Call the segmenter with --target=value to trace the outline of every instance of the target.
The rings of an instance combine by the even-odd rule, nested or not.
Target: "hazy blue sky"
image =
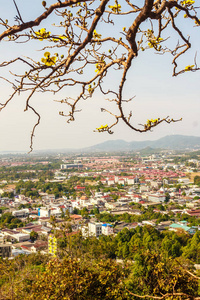
[[[100,107],[104,106],[109,108],[109,103],[105,101],[105,97],[99,93],[94,94],[93,98],[83,101],[80,105],[82,112],[76,114],[76,121],[68,124],[65,118],[59,116],[59,110],[65,111],[65,107],[53,101],[57,97],[50,94],[36,94],[31,102],[37,109],[40,113],[42,118],[40,126],[36,130],[34,142],[34,149],[80,148],[90,146],[111,139],[123,139],[127,141],[140,140],[145,140],[149,139],[154,140],[167,135],[176,134],[200,136],[200,73],[187,72],[175,78],[172,77],[172,67],[171,62],[172,58],[168,53],[165,56],[154,54],[154,50],[150,49],[141,53],[133,63],[131,70],[128,74],[129,78],[126,83],[126,97],[136,95],[132,102],[127,105],[127,113],[130,108],[133,113],[133,121],[136,126],[139,123],[145,123],[147,119],[168,116],[175,118],[183,118],[182,122],[171,124],[163,124],[152,132],[145,133],[141,134],[133,131],[121,123],[114,128],[114,134],[110,135],[106,133],[94,133],[93,130],[103,124],[110,124],[109,115],[100,112]],[[31,111],[24,112],[25,104],[25,95],[20,95],[13,100],[0,114],[0,151],[13,151],[17,150],[28,151],[30,142],[30,134],[36,118]],[[19,44],[17,45],[2,41],[0,45],[0,60],[1,62],[17,55],[19,56],[23,55],[28,56],[35,55],[39,57],[41,53],[36,52],[36,49],[42,48],[41,44],[36,48],[36,43],[31,47],[27,44]],[[194,50],[190,50],[181,62],[181,66],[192,65],[195,51],[198,51],[197,62],[199,62],[200,38],[200,27],[190,28],[186,19],[186,24],[181,25],[185,34],[189,34],[188,27],[192,34],[191,40],[194,44]],[[44,10],[39,0],[32,1],[17,0],[24,20],[33,19]],[[2,3],[0,17],[12,20],[16,14],[12,0],[6,1],[1,0]],[[10,92],[8,85],[0,80],[1,103],[5,101]],[[119,78],[117,74],[114,76],[110,76],[108,83],[117,83]],[[48,28],[48,24],[53,23],[53,17],[47,22],[42,23],[40,27],[44,27]],[[104,30],[103,25],[98,27],[98,32],[103,34]],[[5,76],[4,69],[0,68],[0,76]],[[121,23],[115,25],[112,30],[118,30]],[[173,36],[173,34],[169,29],[167,35]],[[47,1],[48,5],[54,1]],[[67,93],[63,90],[63,96]]]

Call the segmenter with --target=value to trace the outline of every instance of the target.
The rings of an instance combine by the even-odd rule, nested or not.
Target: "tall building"
[[[0,257],[4,258],[9,257],[13,256],[12,255],[12,249],[10,244],[6,244],[4,240],[4,237],[0,237]]]
[[[90,223],[92,222],[88,223],[89,235],[90,236],[94,236],[99,237],[102,233],[102,223],[98,223],[97,222],[95,223]]]

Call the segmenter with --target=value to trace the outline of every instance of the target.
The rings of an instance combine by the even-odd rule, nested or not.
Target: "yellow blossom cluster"
[[[59,35],[58,38],[53,38],[52,40],[55,42],[66,39],[68,37],[61,35]]]
[[[116,4],[112,6],[110,5],[108,6],[113,12],[118,13],[116,12],[121,12],[121,5],[117,3]]]
[[[161,51],[161,47],[162,48],[160,44],[161,41],[162,43],[163,39],[161,37],[157,37],[154,35],[154,31],[150,29],[149,29],[144,33],[147,38],[148,42],[148,46],[151,48],[153,48],[158,51]],[[141,50],[144,51],[144,49],[145,48],[141,47]]]
[[[148,45],[150,48],[154,48],[155,50],[160,51],[161,49],[161,45],[159,44],[162,40],[163,42],[163,39],[159,37],[160,38],[154,38],[150,39]]]
[[[189,65],[185,67],[185,71],[189,71],[193,70],[194,66],[195,65]]]
[[[108,127],[107,123],[106,125],[102,125],[98,128],[96,128],[98,132],[100,132],[107,131],[109,127]]]
[[[96,68],[95,72],[99,73],[105,65],[105,61],[103,61],[100,63],[95,64]]]
[[[95,29],[93,33],[93,38],[97,39],[101,39],[101,34],[98,34]]]
[[[91,95],[94,91],[94,87],[93,89],[91,84],[89,84],[88,89],[88,91]],[[94,83],[93,83],[94,85],[96,84]]]
[[[45,51],[44,56],[45,57],[41,58],[42,64],[43,62],[46,66],[50,66],[55,65],[57,58],[56,56],[51,56],[50,52],[46,52]]]
[[[187,7],[192,5],[196,2],[192,0],[183,0],[182,2],[181,0],[181,5]]]
[[[46,28],[41,28],[41,29],[36,32],[35,31],[35,36],[32,36],[32,38],[36,38],[41,41],[45,40],[43,39],[48,39],[50,37],[51,33],[52,32],[46,31]],[[67,39],[67,37],[63,35],[59,35],[59,36],[48,40],[52,41],[57,42],[61,40]]]
[[[145,131],[146,129],[150,129],[151,127],[156,125],[160,120],[160,118],[156,118],[158,119],[149,119],[151,120],[148,119],[146,124],[144,126]]]
[[[38,30],[38,32],[35,32],[36,37],[41,41],[43,41],[43,39],[47,39],[50,35],[52,33],[45,30],[47,29],[44,28],[40,28],[42,29]]]

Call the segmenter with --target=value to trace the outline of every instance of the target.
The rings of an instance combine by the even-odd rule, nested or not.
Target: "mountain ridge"
[[[34,150],[32,154],[49,153],[74,153],[105,152],[115,152],[138,151],[149,147],[153,149],[165,150],[200,150],[200,137],[195,136],[175,135],[168,135],[157,140],[135,141],[128,142],[121,139],[114,140],[110,140],[100,143],[94,145],[89,147],[76,148],[72,148],[52,149]],[[17,154],[20,155],[27,154],[27,151],[0,151],[0,155],[13,155]]]
[[[150,147],[155,149],[159,148],[160,149],[181,150],[194,149],[200,149],[200,137],[193,136],[177,135],[168,135],[166,136],[161,138],[153,141],[152,140],[140,141],[136,141],[128,142],[120,139],[118,140],[107,141],[88,147],[80,149],[82,151],[90,152],[95,151],[95,152],[102,151],[107,151],[105,152],[114,151],[135,151],[143,149],[147,147]]]

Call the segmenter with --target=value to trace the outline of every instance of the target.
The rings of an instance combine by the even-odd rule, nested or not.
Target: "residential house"
[[[148,201],[155,202],[159,202],[157,203],[164,202],[166,198],[166,196],[162,194],[161,194],[149,194],[148,197]]]
[[[102,224],[102,234],[105,235],[112,235],[114,233],[113,230],[113,226],[111,224],[105,223],[106,224]]]

